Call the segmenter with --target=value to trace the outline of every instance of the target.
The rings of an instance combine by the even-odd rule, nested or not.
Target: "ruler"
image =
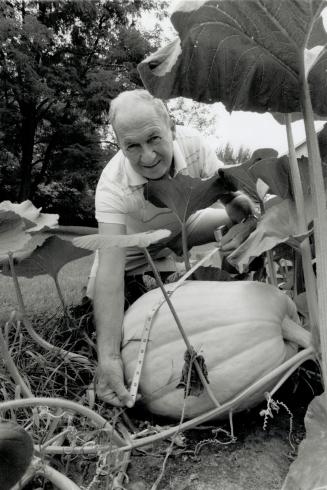
[[[146,317],[140,340],[140,345],[137,358],[136,366],[130,387],[130,394],[135,403],[142,371],[151,328],[155,317],[160,308],[165,302],[164,296],[162,296],[159,301],[155,304]],[[195,270],[199,267],[216,252],[220,250],[218,246],[209,252],[177,281],[176,283],[167,285],[167,293],[170,295],[185,282],[186,279],[193,274]]]

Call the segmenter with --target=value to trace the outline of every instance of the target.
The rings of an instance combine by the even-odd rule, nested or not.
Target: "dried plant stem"
[[[45,406],[53,408],[61,408],[74,411],[90,420],[98,428],[107,430],[115,444],[119,446],[124,446],[126,442],[113,428],[110,423],[97,413],[89,408],[72,401],[59,398],[36,397],[34,398],[30,398],[18,400],[13,400],[0,403],[0,411],[4,412],[10,409],[27,408],[38,406]]]
[[[69,352],[64,349],[55,347],[55,346],[45,340],[33,330],[32,324],[27,315],[22,295],[17,276],[15,270],[13,258],[13,255],[10,251],[8,254],[11,273],[14,284],[16,294],[19,308],[22,318],[25,327],[29,334],[35,342],[45,349],[53,352],[62,357],[85,365],[90,366],[90,361],[85,357],[81,355]]]
[[[0,351],[6,366],[10,374],[17,386],[19,386],[24,397],[29,398],[35,397],[31,391],[21,376],[11,356],[6,342],[3,335],[1,327],[0,329]]]
[[[165,288],[160,276],[158,272],[155,264],[150,254],[146,248],[144,248],[143,251],[152,269],[158,284],[170,309],[179,330],[185,343],[191,358],[193,354],[193,349],[189,341],[175,309]],[[221,406],[217,400],[208,383],[205,378],[201,369],[196,359],[194,361],[194,365],[198,375],[209,397],[217,408]]]
[[[302,266],[306,288],[306,292],[309,314],[309,318],[313,339],[313,344],[318,348],[319,339],[318,320],[318,310],[317,287],[315,275],[313,270],[311,249],[310,245],[309,238],[305,238],[301,244]],[[303,234],[307,232],[307,227],[303,191],[301,179],[295,151],[294,143],[291,126],[291,118],[290,114],[286,114],[285,116],[289,153],[289,159],[291,172],[293,192],[295,200],[297,216],[299,227],[299,233]]]
[[[318,143],[314,125],[313,113],[308,82],[304,74],[304,69],[303,67],[302,86],[302,105],[307,141],[309,160],[311,179],[312,195],[314,203],[314,231],[316,255],[317,282],[318,304],[318,319],[321,347],[321,364],[323,379],[326,395],[327,379],[327,274],[327,244],[326,240],[327,234],[327,219],[326,198],[324,180]]]
[[[186,402],[190,387],[192,368],[195,358],[194,352],[191,358],[188,369],[187,379],[185,389],[185,394],[179,425],[176,431],[172,436],[171,443],[168,448],[164,459],[160,473],[152,486],[151,490],[157,490],[158,486],[163,478],[166,466],[168,459],[171,454],[177,436],[179,432],[183,422],[185,414]]]
[[[42,461],[40,458],[34,457],[30,467],[27,472],[17,485],[13,486],[12,490],[20,490],[24,488],[35,476],[42,476],[48,480],[59,490],[82,490],[75,483],[66,476],[61,473]]]

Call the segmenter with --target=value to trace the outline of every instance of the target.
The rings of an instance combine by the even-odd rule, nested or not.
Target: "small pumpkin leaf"
[[[281,490],[304,490],[323,489],[327,488],[327,475],[326,471],[327,461],[327,422],[326,399],[326,392],[313,399],[309,405],[304,419],[306,431],[306,437],[300,444],[297,458],[291,465]]]
[[[299,235],[296,210],[295,205],[290,199],[285,199],[271,207],[267,210],[260,220],[256,229],[241,245],[228,256],[228,261],[242,272],[244,272],[251,261],[256,257],[282,243],[294,244],[299,248],[299,241],[292,237],[298,237],[300,241],[304,239],[305,235]]]
[[[27,432],[21,427],[11,422],[0,422],[0,486],[1,490],[10,490],[21,478],[23,476],[29,465],[33,456],[33,441]]]
[[[156,243],[170,236],[171,232],[168,230],[161,230],[149,231],[135,234],[125,235],[111,235],[93,234],[80,237],[73,239],[74,245],[91,250],[96,250],[100,248],[104,249],[114,247],[122,248],[135,247],[145,248],[152,244]]]
[[[69,241],[63,240],[56,236],[47,237],[42,245],[37,247],[28,257],[23,259],[15,265],[16,274],[27,278],[31,278],[39,275],[48,274],[54,279],[56,279],[61,268],[69,262],[80,258],[89,255],[91,252],[75,246]],[[2,272],[5,275],[11,275],[10,269],[8,265],[5,265]]]
[[[207,179],[193,178],[187,175],[178,174],[172,179],[168,177],[158,180],[149,181],[144,188],[144,194],[145,198],[157,207],[166,207],[171,209],[181,223],[185,222],[191,214],[198,210],[206,208],[215,202],[225,194],[230,192],[230,187],[226,185],[226,182],[217,175]]]
[[[192,354],[187,349],[184,354],[184,365],[183,365],[181,378],[176,388],[179,389],[184,389],[184,397],[191,396],[200,396],[204,389],[203,385],[201,381],[194,365],[194,359],[196,359],[203,374],[207,382],[209,383],[208,376],[208,372],[205,361],[203,356],[196,353],[196,352],[192,347]],[[188,372],[191,370],[191,373]]]

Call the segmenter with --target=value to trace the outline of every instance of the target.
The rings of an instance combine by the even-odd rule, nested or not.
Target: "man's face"
[[[116,117],[115,127],[115,131],[120,147],[136,172],[150,180],[157,180],[168,174],[172,164],[173,158],[173,144],[174,134],[170,127],[168,119],[162,114],[149,104],[138,103],[133,107],[123,108]]]

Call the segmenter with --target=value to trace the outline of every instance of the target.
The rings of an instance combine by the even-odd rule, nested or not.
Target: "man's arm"
[[[97,336],[98,364],[97,381],[97,393],[100,398],[113,405],[120,406],[133,406],[133,401],[124,385],[123,368],[120,352],[121,345],[122,325],[124,313],[124,283],[125,249],[114,248],[99,250],[99,264],[95,284],[94,308]],[[126,234],[126,225],[99,223],[99,233],[108,235],[117,234]]]

